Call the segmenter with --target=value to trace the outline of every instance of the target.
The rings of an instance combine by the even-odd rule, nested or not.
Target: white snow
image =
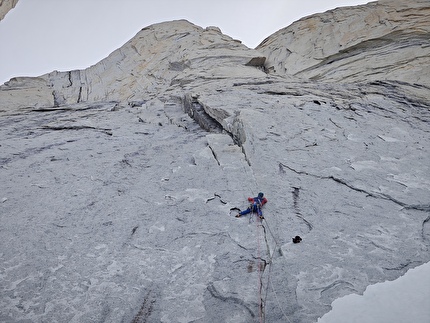
[[[363,295],[354,294],[345,296],[335,300],[332,304],[332,310],[317,320],[318,323],[352,323],[356,322],[377,323],[390,323],[403,322],[426,323],[430,323],[430,262],[429,262],[415,268],[411,269],[403,276],[395,280],[382,283],[378,283],[367,287]]]

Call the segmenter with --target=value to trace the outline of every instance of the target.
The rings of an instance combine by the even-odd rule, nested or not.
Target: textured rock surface
[[[391,1],[375,2],[361,6],[340,8],[304,18],[288,27],[281,30],[270,36],[256,48],[267,56],[268,66],[274,73],[282,75],[292,75],[309,78],[320,81],[346,81],[351,82],[375,80],[398,80],[430,86],[428,75],[430,74],[430,25],[428,21],[430,14],[430,6],[428,0],[418,0],[414,1]]]
[[[218,28],[211,27],[204,29],[183,20],[153,25],[143,29],[133,38],[122,47],[110,54],[107,58],[87,69],[67,72],[54,72],[44,75],[37,79],[37,90],[41,97],[37,100],[28,100],[28,106],[42,105],[46,107],[73,103],[116,100],[114,101],[130,102],[153,98],[165,92],[174,83],[182,83],[190,81],[186,77],[188,70],[193,72],[188,74],[192,80],[196,77],[207,78],[223,78],[249,74],[250,78],[264,73],[254,68],[250,68],[244,65],[264,65],[264,60],[258,59],[261,54],[248,48],[230,37],[222,34]],[[28,88],[35,88],[33,78],[15,78],[6,83],[4,87],[10,94],[10,102],[6,96],[2,97],[3,104],[9,107],[22,105],[14,98],[23,96],[20,91],[28,92]],[[180,80],[174,80],[178,74],[184,74]]]
[[[362,293],[369,284],[395,279],[410,269],[430,260],[430,164],[428,76],[422,68],[417,82],[399,77],[395,79],[362,76],[359,82],[324,82],[267,72],[273,53],[249,49],[212,27],[205,30],[183,20],[146,27],[129,42],[96,65],[82,71],[55,72],[36,78],[15,78],[0,87],[1,182],[0,321],[137,322],[312,322],[327,312],[333,299],[352,293]],[[253,217],[233,218],[234,209],[246,207],[246,196],[266,192],[265,220],[261,223]],[[357,8],[335,10],[349,17]],[[294,245],[290,239],[299,234],[304,241]]]
[[[18,2],[18,0],[0,0],[0,20],[2,20],[10,10],[14,8]]]

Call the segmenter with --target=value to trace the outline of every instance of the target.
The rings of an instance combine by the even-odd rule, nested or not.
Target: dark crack
[[[136,230],[140,227],[139,226],[135,226],[132,230],[132,231],[131,235],[135,234]]]
[[[272,84],[275,82],[271,80],[268,81],[251,82],[241,83],[234,83],[233,85],[234,87],[239,86],[244,86],[261,85]]]
[[[263,68],[266,60],[266,57],[260,56],[258,57],[254,57],[247,63],[244,65],[247,66],[259,67]]]
[[[211,296],[224,302],[231,302],[238,305],[242,307],[249,313],[252,318],[256,318],[254,313],[246,303],[241,299],[236,297],[230,296],[224,296],[219,292],[218,291],[213,284],[209,284],[211,285],[208,285],[207,289],[211,295]]]
[[[68,83],[67,87],[71,87],[73,84],[72,79],[72,75],[71,77],[72,72],[70,70],[68,73],[68,77],[69,85]]]
[[[423,221],[422,226],[422,236],[423,240],[430,240],[430,215]]]
[[[262,269],[263,273],[265,268],[266,268],[266,265],[271,263],[270,254],[270,250],[269,243],[267,237],[266,227],[263,225],[261,225],[261,226],[263,230],[264,235],[263,235],[267,250],[267,254],[269,257],[269,261],[264,260],[266,259],[261,258],[261,259],[264,263],[263,270]]]
[[[218,159],[217,155],[216,154],[216,153],[213,148],[209,145],[210,151],[211,149],[212,154],[218,165],[219,166],[221,165],[219,160]]]
[[[382,269],[389,271],[402,271],[406,268],[407,270],[412,265],[416,263],[417,264],[422,264],[420,263],[415,261],[411,261],[407,260],[406,262],[398,264],[397,266],[393,267],[382,267]]]
[[[303,217],[300,210],[299,205],[300,188],[296,187],[293,187],[292,196],[293,194],[293,206],[295,213],[295,215],[299,218],[305,223],[308,228],[309,232],[310,231],[313,229],[313,225],[307,220]]]
[[[13,154],[13,157],[4,158],[0,158],[0,166],[6,165],[18,159],[25,159],[34,155],[41,153],[54,147],[57,147],[65,145],[68,143],[68,141],[67,141],[60,143],[56,143],[41,147],[33,148],[26,149],[25,151],[18,153]],[[55,161],[55,159],[51,159],[51,161]],[[70,142],[73,142],[74,140],[73,141],[69,141]]]
[[[412,207],[407,205],[407,204],[396,199],[387,194],[381,193],[374,193],[358,188],[355,187],[341,179],[337,178],[333,176],[329,176],[327,177],[320,177],[323,179],[330,179],[347,187],[352,190],[362,193],[366,194],[374,198],[379,198],[387,200],[406,208],[410,208]]]
[[[354,191],[365,194],[370,197],[382,199],[392,202],[406,209],[413,209],[423,211],[430,211],[430,204],[414,205],[409,205],[401,201],[396,199],[389,195],[384,193],[378,193],[370,192],[366,190],[356,187],[348,183],[343,179],[332,176],[323,176],[312,174],[308,172],[304,171],[299,171],[282,163],[279,164],[297,174],[310,176],[319,179],[326,179],[335,181],[335,182],[345,186]]]
[[[56,131],[69,130],[96,130],[104,133],[108,135],[112,136],[112,129],[104,128],[100,128],[89,126],[43,126],[42,129],[52,130]]]
[[[404,207],[407,209],[411,209],[420,211],[429,212],[430,212],[430,204],[423,204],[421,205],[408,205]]]
[[[82,86],[80,86],[79,89],[78,97],[77,99],[77,103],[80,103],[82,99]]]
[[[325,293],[330,292],[335,289],[339,288],[346,289],[344,288],[354,291],[356,291],[353,284],[343,280],[337,280],[327,286],[321,288],[317,288],[313,290],[320,290],[320,294],[322,297]]]
[[[213,197],[207,199],[206,202],[207,204],[210,201],[215,200],[213,199],[218,198],[222,204],[227,204],[227,202],[223,200],[219,194],[216,193],[215,192]]]
[[[286,173],[284,169],[282,164],[280,162],[278,166],[279,166],[279,173],[281,174],[285,174]]]
[[[205,110],[203,106],[197,99],[190,95],[186,95],[183,99],[182,104],[185,112],[193,119],[198,123],[201,128],[209,132],[217,133],[221,133],[223,131],[223,127],[219,123],[219,122],[210,116]]]
[[[150,290],[146,296],[138,312],[134,317],[131,323],[141,323],[150,322],[150,316],[151,316],[156,299],[154,298],[152,290]]]
[[[246,139],[241,122],[236,120],[234,123],[235,125],[235,130],[231,131],[224,129],[222,125],[216,119],[212,117],[207,113],[203,104],[199,102],[197,97],[187,94],[182,99],[182,105],[184,110],[191,118],[197,122],[202,129],[209,132],[218,133],[225,133],[229,135],[232,139],[235,144],[242,148],[242,152],[247,163],[251,167],[251,163],[249,159],[243,146],[243,143]],[[220,163],[213,149],[209,146],[216,161],[220,166]]]
[[[329,117],[329,121],[333,123],[337,128],[343,128],[341,127],[337,124],[330,118]]]
[[[393,250],[384,246],[378,244],[373,241],[370,241],[371,244],[375,246],[375,247],[387,252],[393,252]]]
[[[174,62],[170,62],[169,65],[169,70],[175,71],[179,71],[180,72],[188,68],[190,68],[190,66],[189,62],[185,62],[178,61]]]
[[[54,107],[57,107],[64,103],[65,103],[65,99],[63,95],[54,90],[52,93],[54,103]]]

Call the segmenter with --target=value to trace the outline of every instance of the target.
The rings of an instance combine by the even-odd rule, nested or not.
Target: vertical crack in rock
[[[244,156],[245,161],[247,162],[248,166],[252,166],[251,163],[251,162],[247,155],[245,148],[242,146],[241,145],[242,152]]]
[[[296,211],[299,212],[298,203],[300,191],[300,188],[296,187],[293,187],[292,196],[293,194],[293,206]]]
[[[68,83],[67,87],[71,87],[73,85],[72,78],[72,74],[71,76],[72,72],[70,70],[68,73],[68,77],[69,85]]]
[[[214,158],[216,161],[219,167],[221,165],[219,160],[217,156],[215,151],[214,150],[211,146],[212,145],[208,145],[208,146],[210,149]]]
[[[65,100],[64,96],[60,95],[59,91],[53,90],[52,94],[54,103],[54,107],[58,107],[63,104],[64,104],[66,100]]]
[[[132,231],[131,235],[135,234],[135,233],[139,227],[140,226],[135,226],[132,230]]]
[[[423,221],[422,226],[422,236],[423,240],[430,240],[430,215]]]
[[[186,94],[182,99],[182,105],[185,112],[194,120],[198,123],[201,128],[209,132],[220,133],[225,133],[232,137],[234,143],[240,147],[241,147],[244,157],[249,166],[251,166],[251,162],[247,155],[244,147],[243,146],[243,142],[245,142],[245,136],[242,123],[236,118],[233,124],[233,130],[228,130],[223,127],[216,119],[211,117],[205,110],[203,105],[198,101],[197,97],[193,96],[190,94]],[[213,149],[209,146],[213,154],[219,165],[220,165],[219,161]]]
[[[193,119],[198,123],[201,128],[209,132],[220,133],[224,130],[222,126],[213,118],[207,114],[204,108],[201,103],[197,99],[197,98],[189,94],[186,94],[182,101],[183,108],[186,113]]]
[[[295,215],[303,221],[306,225],[307,226],[309,231],[310,231],[313,229],[313,225],[307,220],[303,217],[300,211],[299,204],[299,200],[300,188],[294,187],[293,188],[292,194],[293,196],[293,206],[295,213]]]
[[[82,98],[82,86],[80,86],[77,100],[77,103],[80,103]]]
[[[279,173],[282,174],[286,174],[286,172],[283,167],[282,163],[279,163]]]
[[[154,305],[156,301],[153,295],[153,293],[151,289],[147,294],[138,312],[135,316],[131,322],[132,323],[141,323],[152,322],[149,319],[152,313]]]
[[[259,308],[260,318],[264,323],[265,311],[265,299],[263,296],[264,285],[263,278],[265,270],[268,264],[271,265],[270,253],[270,249],[268,244],[266,232],[264,225],[260,225],[262,226],[264,235],[263,236],[266,244],[268,256],[269,256],[269,262],[267,262],[264,258],[260,257],[259,260],[259,303],[260,301]],[[266,286],[265,290],[267,290],[269,286]]]
[[[263,230],[264,235],[263,235],[266,246],[267,256],[268,254],[269,259],[268,263],[267,261],[263,259],[263,260],[265,263],[264,269],[266,266],[266,264],[270,264],[271,262],[271,256],[269,244],[267,236],[266,228],[262,223],[261,228],[262,226]],[[274,240],[274,237],[273,238]]]

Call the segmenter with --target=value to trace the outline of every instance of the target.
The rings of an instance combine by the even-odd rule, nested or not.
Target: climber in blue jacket
[[[242,211],[235,216],[237,217],[241,217],[239,216],[245,215],[252,212],[257,213],[260,218],[260,219],[264,219],[261,208],[263,205],[267,203],[267,199],[265,198],[263,193],[260,192],[257,197],[248,197],[248,201],[251,203],[249,207],[246,210]]]

